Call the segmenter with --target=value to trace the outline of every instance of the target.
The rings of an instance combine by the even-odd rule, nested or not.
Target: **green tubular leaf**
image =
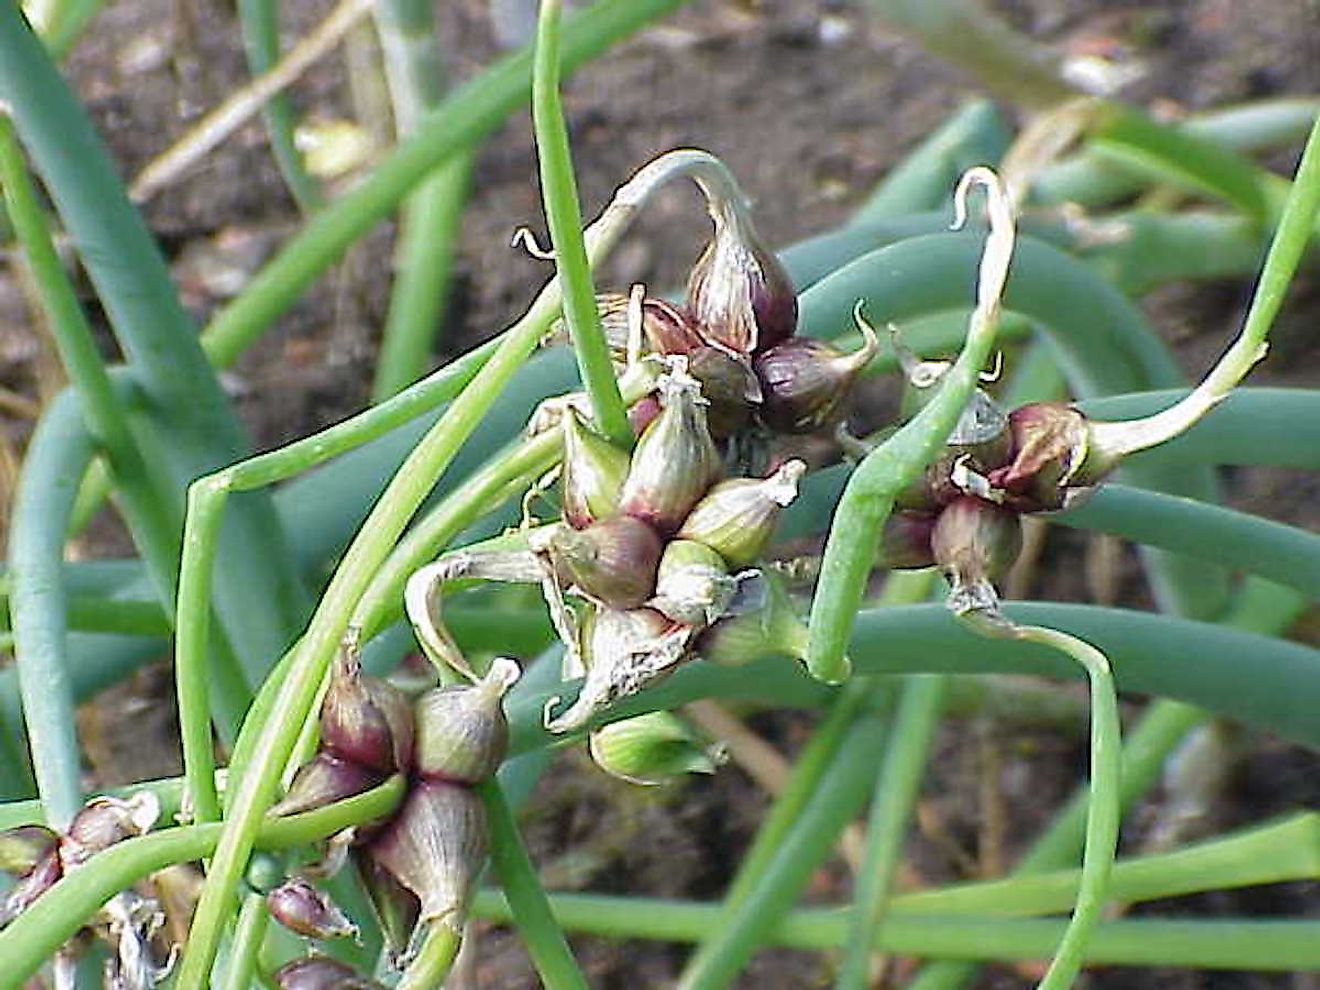
[[[394,208],[432,170],[494,130],[510,112],[524,104],[531,85],[531,53],[527,49],[502,60],[457,90],[423,118],[416,135],[403,143],[363,182],[318,214],[261,270],[242,294],[215,316],[205,334],[205,348],[219,366],[227,366],[321,274],[346,248]],[[568,72],[645,24],[680,7],[685,0],[603,0],[566,22],[563,38],[563,66]]]
[[[1286,97],[1210,111],[1194,116],[1176,127],[1187,134],[1241,154],[1289,144],[1304,139],[1320,109],[1320,101],[1306,98]],[[1143,175],[1113,159],[1088,151],[1052,166],[1038,177],[1032,187],[1032,201],[1051,204],[1074,202],[1087,207],[1104,206],[1139,192],[1143,187]]]
[[[1130,465],[1158,464],[1170,468],[1184,468],[1192,464],[1252,465],[1320,469],[1320,390],[1251,387],[1234,389],[1220,404],[1186,432],[1160,446],[1133,456]],[[1164,391],[1083,399],[1077,405],[1095,419],[1117,420],[1141,417],[1171,406],[1187,394],[1185,390]]]
[[[1050,626],[1086,639],[1114,658],[1116,680],[1120,689],[1179,699],[1309,745],[1320,745],[1320,733],[1311,702],[1320,688],[1320,651],[1295,643],[1208,623],[1128,610],[1065,603],[1009,603],[1005,611],[1015,622]],[[942,606],[920,605],[861,611],[849,648],[859,675],[922,673],[1021,673],[1073,679],[1081,674],[1075,666],[1047,650],[1032,645],[983,640],[956,626]],[[733,670],[699,663],[683,668],[663,684],[609,710],[609,720],[660,708],[672,708],[700,697],[742,698],[777,705],[815,704],[832,695],[831,689],[810,682],[795,665],[772,660]],[[510,705],[513,753],[522,752],[550,742],[540,726],[540,707],[550,694],[571,692],[571,686],[558,685],[544,694],[531,694]]]
[[[303,213],[309,213],[321,206],[323,198],[319,184],[307,171],[301,154],[295,143],[295,116],[292,102],[288,92],[278,92],[261,106],[273,155],[287,187]],[[253,76],[258,76],[273,67],[279,58],[279,10],[274,0],[236,0],[247,63]]]
[[[1295,588],[1314,597],[1320,594],[1320,536],[1297,528],[1214,505],[1115,484],[1106,484],[1083,506],[1049,517],[1053,521],[1073,527],[1103,531],[1143,544],[1168,549],[1260,576]]]
[[[1083,396],[1129,391],[1146,383],[1178,384],[1182,377],[1168,352],[1133,305],[1081,263],[1029,236],[1019,240],[1003,306],[1040,323],[1060,347],[1060,363],[1075,390]],[[816,284],[801,297],[801,322],[806,332],[826,336],[846,325],[847,315],[858,298],[864,300],[873,321],[900,321],[918,313],[964,305],[980,248],[975,236],[944,234],[909,239],[859,258]],[[1152,550],[1146,553],[1157,596],[1185,613],[1208,618],[1222,609],[1228,592],[1225,578]],[[1217,490],[1209,470],[1174,472],[1133,463],[1120,475],[1144,487],[1215,501]]]
[[[826,772],[761,875],[728,915],[721,911],[720,923],[708,929],[698,950],[691,956],[677,985],[682,990],[706,990],[727,986],[793,905],[813,871],[832,849],[838,834],[862,807],[874,778],[874,755],[884,742],[887,720],[872,713],[863,713],[851,725],[836,759]]]
[[[903,158],[870,193],[847,223],[852,226],[923,210],[935,209],[945,203],[959,176],[972,166],[997,164],[1011,142],[1012,136],[1002,117],[989,100],[975,100],[967,103],[949,117]]]
[[[57,828],[65,827],[83,804],[80,754],[75,733],[74,698],[68,655],[65,593],[61,581],[64,535],[79,480],[92,458],[92,442],[84,424],[81,406],[73,393],[65,392],[47,407],[30,442],[18,485],[9,534],[10,612],[15,638],[15,658],[34,771],[47,819]]]
[[[1089,135],[1093,146],[1103,156],[1114,155],[1124,162],[1140,168],[1191,191],[1208,194],[1224,200],[1258,221],[1264,221],[1270,212],[1269,196],[1265,187],[1270,174],[1228,149],[1156,122],[1144,113],[1115,103],[1107,106]]]
[[[1205,921],[1129,920],[1101,924],[1088,948],[1087,961],[1096,965],[1173,966],[1210,969],[1283,971],[1320,968],[1320,923],[1309,921],[1262,921],[1244,918]],[[989,961],[1011,959],[1036,960],[1048,956],[1063,930],[1063,923],[1050,920],[993,919],[957,916],[953,917],[892,917],[874,949],[889,954]],[[551,904],[565,929],[616,938],[643,938],[676,942],[699,941],[716,921],[719,906],[691,902],[581,894],[554,894]],[[825,952],[842,947],[847,935],[847,912],[833,908],[812,908],[790,913],[768,935],[766,944]],[[472,914],[496,921],[508,921],[509,907],[489,891],[478,892]]]
[[[0,5],[0,100],[7,105],[20,136],[63,219],[146,398],[147,417],[162,439],[163,469],[173,481],[178,499],[174,510],[182,516],[182,489],[187,480],[241,457],[247,442],[217,379],[198,344],[194,327],[180,304],[159,251],[130,203],[86,114],[13,4]],[[236,512],[222,556],[216,603],[231,642],[249,672],[256,675],[283,646],[302,615],[301,589],[268,499],[258,495]]]

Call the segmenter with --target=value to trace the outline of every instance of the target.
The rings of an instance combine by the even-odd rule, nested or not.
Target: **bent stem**
[[[1116,850],[1121,813],[1121,730],[1115,688],[1108,660],[1102,652],[1081,639],[1058,630],[1037,626],[1019,626],[998,616],[990,617],[973,612],[961,617],[970,627],[985,635],[1012,638],[1053,648],[1072,658],[1085,669],[1089,681],[1092,707],[1091,740],[1091,792],[1088,804],[1083,862],[1075,907],[1049,969],[1039,985],[1039,990],[1067,990],[1080,970],[1091,935],[1101,919]]]
[[[1267,352],[1267,336],[1310,237],[1312,222],[1320,205],[1320,118],[1316,120],[1302,156],[1239,338],[1195,390],[1173,407],[1143,419],[1115,423],[1092,422],[1090,448],[1081,474],[1091,478],[1103,473],[1127,455],[1165,442],[1189,429],[1228,395]]]
[[[922,411],[863,461],[850,478],[832,522],[810,618],[807,666],[813,676],[830,684],[848,677],[845,649],[875,556],[879,535],[896,496],[931,459],[949,435],[973,391],[993,344],[1002,295],[1015,242],[1015,227],[1010,197],[992,170],[978,167],[965,173],[955,192],[955,226],[961,226],[966,216],[966,195],[971,185],[980,184],[987,189],[991,227],[979,269],[976,308],[972,315],[965,345],[957,361],[945,374],[936,394]]]

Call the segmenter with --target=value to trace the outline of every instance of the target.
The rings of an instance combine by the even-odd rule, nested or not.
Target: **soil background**
[[[585,214],[592,215],[636,166],[676,145],[704,146],[724,158],[755,200],[758,227],[771,243],[782,246],[839,224],[902,155],[978,89],[973,79],[927,55],[851,2],[695,0],[677,15],[642,33],[574,76],[565,93]],[[1140,70],[1120,96],[1165,112],[1193,111],[1259,97],[1320,92],[1320,9],[1313,0],[1184,0],[1156,4],[1103,0],[1003,0],[992,9],[1032,37],[1072,52],[1102,51]],[[549,773],[525,822],[532,849],[554,887],[700,899],[720,896],[767,805],[767,798],[737,765],[678,787],[642,791],[595,773],[579,754],[568,754]],[[976,875],[1013,860],[1086,771],[1085,716],[1044,727],[1026,718],[966,718],[945,723],[923,791],[919,822],[910,841],[908,882],[927,884]],[[68,61],[68,70],[126,178],[134,174],[246,78],[234,6],[222,0],[112,0]],[[363,408],[387,298],[393,224],[382,224],[306,295],[227,377],[259,449],[285,443]],[[254,123],[144,209],[199,320],[233,294],[300,221]],[[495,333],[519,315],[547,274],[545,264],[508,245],[515,227],[543,231],[528,115],[519,112],[484,144],[479,156],[437,362]],[[1255,733],[1222,732],[1214,764],[1223,771],[1188,834],[1209,833],[1302,807],[1320,807],[1320,762],[1314,754]],[[178,772],[169,669],[157,666],[88,707],[81,727],[93,758],[89,774],[100,785]],[[1131,549],[1053,530],[1021,591],[1033,597],[1147,603]],[[708,229],[695,195],[677,190],[648,211],[599,283],[680,284]],[[1251,290],[1247,282],[1166,286],[1144,303],[1193,376],[1202,371],[1236,330]],[[1299,281],[1279,321],[1270,360],[1252,380],[1320,385],[1320,293],[1309,275]],[[0,274],[0,383],[36,401],[59,384],[11,277]],[[683,946],[575,940],[593,988],[666,987],[686,958]],[[336,54],[317,65],[292,89],[297,106],[311,120],[361,119],[369,133],[388,134],[367,86],[352,87],[345,57]],[[1314,529],[1320,521],[1317,481],[1288,472],[1241,471],[1226,480],[1236,506]],[[1291,884],[1154,905],[1144,913],[1314,916],[1320,906],[1317,884]],[[467,79],[500,53],[484,1],[452,0],[436,4],[439,29],[453,76]],[[1114,970],[1088,976],[1090,987],[1247,988],[1318,986],[1311,976]],[[829,962],[803,952],[760,953],[737,986],[774,988],[828,986]],[[537,985],[515,937],[493,929],[481,935],[472,985],[495,988]],[[750,726],[791,757],[814,722],[802,712],[752,715]],[[1170,796],[1159,790],[1129,821],[1123,848],[1133,851],[1169,822]],[[837,860],[817,871],[806,896],[815,903],[847,902],[851,875]],[[324,0],[290,0],[280,6],[290,40],[328,13]],[[1031,986],[1031,968],[989,967],[980,987]],[[94,528],[86,552],[123,551],[122,537],[108,518]],[[17,417],[5,422],[10,449],[20,450],[29,425]],[[1288,171],[1295,148],[1270,161]],[[1316,639],[1314,615],[1297,634]],[[349,48],[371,57],[364,35]]]

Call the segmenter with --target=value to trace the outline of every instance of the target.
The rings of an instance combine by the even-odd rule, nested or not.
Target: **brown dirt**
[[[971,79],[937,62],[846,3],[773,0],[758,4],[699,0],[577,75],[565,92],[585,212],[592,213],[625,175],[658,152],[681,144],[706,147],[724,157],[756,200],[758,224],[771,242],[781,245],[836,225],[903,153],[976,89]],[[766,806],[766,797],[736,768],[676,789],[641,792],[602,777],[574,755],[548,774],[526,823],[532,848],[559,887],[662,896],[719,897]],[[1155,5],[1117,0],[1007,0],[993,5],[1019,27],[1054,45],[1119,45],[1146,68],[1125,96],[1140,102],[1171,101],[1191,111],[1263,95],[1320,91],[1320,33],[1312,0],[1185,0]],[[216,0],[136,0],[111,4],[69,62],[73,77],[126,177],[132,175],[245,77],[233,8]],[[233,383],[257,445],[265,448],[301,436],[362,407],[385,302],[392,225],[384,224],[315,287],[239,365]],[[986,840],[983,776],[994,772],[1007,831],[1002,850],[980,851],[1010,861],[1085,772],[1083,738],[1012,725],[946,725],[923,791],[922,826],[909,848],[917,874],[932,882],[965,876]],[[262,129],[253,123],[145,211],[200,319],[276,247],[299,220],[266,150]],[[541,227],[529,120],[518,113],[481,149],[442,351],[450,354],[502,328],[521,311],[546,273],[544,265],[507,246],[516,226]],[[1319,802],[1315,754],[1253,736],[1214,809],[1215,826],[1224,827]],[[666,195],[608,267],[610,284],[679,282],[706,231],[694,196]],[[1204,367],[1236,325],[1251,290],[1244,284],[1169,287],[1148,303],[1191,372]],[[102,780],[137,778],[169,769],[142,763],[141,728],[123,707],[169,698],[168,679],[149,673],[115,695],[93,718]],[[582,939],[576,942],[593,987],[667,986],[686,955],[681,947]],[[1287,472],[1237,472],[1229,485],[1236,505],[1312,527],[1320,522],[1316,482]],[[1317,382],[1316,285],[1310,279],[1283,315],[1270,376],[1294,385]],[[35,396],[40,363],[13,283],[0,279],[0,382]],[[437,7],[456,76],[469,77],[496,53],[480,2],[455,0]],[[1320,901],[1314,883],[1161,905],[1169,913],[1314,913]],[[1299,978],[1113,970],[1091,978],[1095,987],[1256,988],[1310,985]],[[1087,538],[1064,531],[1051,537],[1034,590],[1041,597],[1087,598],[1081,563]],[[739,987],[826,986],[830,973],[817,956],[775,950],[758,955]],[[318,64],[294,90],[298,106],[311,116],[349,116],[353,109],[341,59]],[[478,970],[482,987],[535,985],[516,939],[494,931],[483,938]],[[804,714],[766,713],[752,725],[791,754],[812,723]],[[848,873],[835,862],[812,879],[809,900],[836,903],[849,897]],[[283,4],[290,37],[317,22],[329,6],[316,0]],[[1125,841],[1134,849],[1161,806],[1158,792],[1136,818]],[[1021,974],[996,966],[980,982],[988,988],[1030,985]],[[1119,568],[1123,601],[1141,596],[1129,553]],[[8,437],[20,443],[25,429],[11,423]],[[162,752],[174,743],[161,719]]]

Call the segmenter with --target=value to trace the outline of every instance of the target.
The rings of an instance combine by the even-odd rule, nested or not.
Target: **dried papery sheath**
[[[156,796],[148,791],[142,791],[127,799],[101,797],[92,799],[75,815],[60,842],[60,856],[66,870],[79,865],[96,853],[128,838],[144,834],[156,823],[160,816],[160,804]]]
[[[757,414],[769,428],[777,432],[795,434],[818,432],[841,420],[855,380],[877,354],[879,346],[875,332],[857,312],[856,322],[863,335],[863,345],[859,350],[845,354],[822,342],[811,338],[793,337],[759,354],[754,360],[754,368],[762,388],[763,400]]]
[[[679,538],[667,543],[660,563],[655,595],[648,604],[676,623],[705,626],[711,624],[724,614],[737,588],[738,581],[729,574],[728,565],[720,554],[704,544]]]
[[[686,722],[669,712],[656,711],[611,723],[589,733],[588,748],[592,759],[599,767],[611,775],[631,783],[655,786],[690,773],[713,774],[727,758],[721,746],[707,744]]]
[[[25,825],[0,832],[0,871],[16,875],[27,873],[48,853],[55,848],[59,840],[58,833],[42,825]]]
[[[714,437],[726,437],[745,427],[751,420],[754,406],[761,402],[761,388],[748,359],[711,346],[702,346],[689,354],[689,372],[700,383],[703,397],[708,401],[707,417],[709,427]]]
[[[416,769],[423,778],[470,784],[486,779],[497,770],[507,751],[508,727],[502,705],[504,695],[521,674],[518,665],[508,658],[497,658],[479,681],[471,685],[450,685],[427,692],[416,703],[417,732]]]
[[[385,941],[390,964],[396,969],[402,969],[406,962],[405,955],[416,928],[420,909],[420,901],[413,893],[401,884],[371,856],[364,850],[354,850],[353,857],[359,876],[371,902],[375,916]]]
[[[891,512],[883,528],[875,565],[892,569],[917,569],[933,566],[935,562],[931,541],[937,518],[935,513],[905,510]]]
[[[422,780],[413,784],[401,809],[367,850],[371,857],[420,900],[419,921],[424,925],[439,923],[461,931],[472,887],[484,864],[486,853],[486,821],[481,800],[469,787],[437,780]]]
[[[629,473],[624,485],[620,505],[622,512],[647,523],[664,536],[675,532],[691,509],[716,479],[721,471],[721,458],[712,438],[706,418],[706,404],[697,381],[688,374],[686,358],[676,357],[671,372],[661,377],[659,383],[662,412],[646,429],[633,452]]]
[[[385,773],[406,772],[411,768],[414,730],[411,703],[400,690],[389,683],[363,674],[355,644],[346,641],[341,647],[322,706],[320,720],[323,747],[333,754],[358,765]]]
[[[310,761],[298,769],[283,799],[271,808],[271,814],[278,816],[300,814],[366,791],[380,783],[385,778],[382,773],[326,752],[320,752]]]
[[[0,902],[0,929],[8,924],[62,877],[64,872],[58,849],[51,848],[29,870],[19,877]]]
[[[972,496],[962,496],[941,511],[931,535],[932,550],[936,563],[944,570],[952,585],[947,604],[958,615],[975,612],[998,616],[998,597],[993,584],[1005,575],[1018,556],[1022,543],[1020,519],[1017,512]]]
[[[1012,442],[1009,463],[987,473],[989,483],[1006,494],[1005,502],[1024,511],[1048,511],[1064,507],[1071,491],[1076,490],[1075,478],[1089,454],[1090,428],[1084,414],[1065,403],[1043,402],[1026,405],[1012,411],[1008,418]]]
[[[806,472],[806,464],[799,460],[790,460],[765,479],[731,479],[715,485],[686,518],[677,536],[681,539],[697,541],[715,550],[733,567],[748,566],[759,558],[772,538],[781,511],[797,497],[799,481]]]
[[[358,929],[327,894],[302,877],[291,877],[266,895],[266,903],[272,917],[286,928],[298,934],[312,938],[330,940],[357,936]]]
[[[640,301],[640,311],[642,343],[647,351],[660,354],[685,354],[703,345],[703,340],[687,313],[665,300],[652,297],[643,297]],[[597,297],[597,303],[609,346],[616,360],[622,361],[627,354],[630,320],[635,319],[630,296],[619,294],[605,294]]]
[[[775,255],[760,240],[752,222],[746,199],[729,174],[712,171],[708,176],[695,177],[706,198],[708,211],[714,225],[712,237],[690,273],[687,290],[686,307],[709,342],[738,354],[754,354],[794,335],[797,322],[797,300],[790,277]]]
[[[578,696],[571,706],[553,719],[548,715],[560,698],[551,698],[546,705],[546,729],[553,733],[569,732],[584,726],[595,713],[617,700],[634,694],[667,675],[683,660],[694,633],[693,627],[674,624],[657,610],[645,608],[630,610],[597,609],[588,619],[583,628],[584,656],[587,672]]]
[[[315,955],[286,963],[272,975],[272,979],[281,990],[384,990],[382,985],[359,974],[349,965],[326,956]]]
[[[564,527],[556,531],[549,543],[550,555],[555,567],[582,593],[615,608],[638,607],[653,595],[662,545],[660,538],[647,522],[629,515],[617,515],[579,530]]]
[[[630,459],[628,454],[586,426],[575,409],[569,408],[563,418],[564,450],[561,483],[563,519],[576,529],[580,529],[609,516],[617,510],[623,484],[628,472]]]
[[[694,645],[694,652],[704,660],[726,666],[739,666],[772,656],[786,656],[800,661],[805,659],[807,647],[807,627],[798,616],[778,576],[768,571],[760,571],[754,582],[745,582],[740,591],[741,611],[737,602],[733,608],[738,613],[722,619],[701,634]]]
[[[104,986],[109,990],[152,990],[168,976],[176,957],[177,946],[163,964],[157,963],[151,944],[158,931],[164,926],[165,918],[157,903],[130,890],[118,893],[108,901],[100,913],[100,918],[107,924],[109,940],[116,951],[104,962]]]
[[[658,397],[654,395],[648,395],[634,403],[628,408],[628,415],[629,423],[635,435],[640,436],[658,417],[662,410]]]

